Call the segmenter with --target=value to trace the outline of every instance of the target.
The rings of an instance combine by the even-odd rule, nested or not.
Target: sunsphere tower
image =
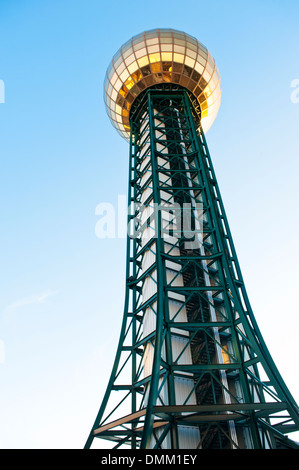
[[[119,343],[112,372],[103,401],[84,448],[90,448],[95,437],[110,440],[114,448],[129,447],[134,449],[285,448],[299,447],[287,434],[299,430],[298,407],[281,377],[265,345],[249,303],[221,197],[204,134],[209,129],[217,114],[221,98],[221,85],[219,72],[212,56],[198,40],[182,32],[166,29],[156,29],[137,35],[124,44],[112,59],[105,79],[105,98],[109,117],[120,134],[130,141],[128,201],[128,224],[125,307]]]

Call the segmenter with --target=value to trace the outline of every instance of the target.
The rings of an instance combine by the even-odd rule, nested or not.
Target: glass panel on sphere
[[[207,59],[208,55],[206,51],[203,51],[200,47],[198,50],[198,54],[201,56],[207,61]]]
[[[188,85],[188,89],[193,92],[193,91],[197,85],[197,82],[196,82],[191,79],[190,80]]]
[[[116,101],[116,103],[120,105],[120,106],[124,106],[125,101],[123,97],[119,94],[118,95]]]
[[[211,77],[213,73],[213,67],[209,64],[211,63],[207,62],[206,67],[206,69],[210,75]]]
[[[191,36],[188,36],[187,39],[188,42],[194,44],[192,45],[196,45],[197,47],[198,40],[195,38]]]
[[[165,37],[169,37],[170,34],[171,36],[172,30],[170,29],[163,29],[163,31],[159,31],[159,34],[160,38]]]
[[[157,34],[155,29],[150,31],[149,31],[145,33],[145,35],[146,39],[155,38],[156,38]]]
[[[122,49],[124,50],[128,49],[131,45],[131,39],[130,39],[122,45]]]
[[[214,104],[215,108],[214,112],[217,113],[219,109],[221,102],[220,96]]]
[[[147,52],[146,48],[143,48],[141,49],[137,51],[136,51],[135,55],[137,59],[138,59],[142,57],[147,55]]]
[[[190,44],[189,41],[187,45],[188,49],[189,49],[196,53],[198,52],[198,48],[197,44]]]
[[[129,73],[127,69],[125,69],[120,76],[121,81],[124,83],[127,79],[129,77]]]
[[[120,79],[118,78],[114,86],[116,90],[120,90],[119,89],[122,85],[122,83]]]
[[[144,33],[140,33],[142,34],[139,34],[133,37],[132,42],[134,45],[141,42],[144,38]]]
[[[154,53],[156,54],[150,54],[149,59],[151,63],[157,62],[161,60],[160,55],[159,53]]]
[[[196,62],[204,66],[205,66],[206,62],[206,58],[205,60],[201,55],[197,55],[197,59]]]
[[[174,52],[173,58],[174,62],[183,63],[184,63],[185,56],[181,54],[175,53]]]
[[[183,75],[181,75],[180,80],[180,84],[185,87],[187,88],[189,80],[189,78]]]
[[[185,47],[175,44],[174,45],[174,52],[184,54],[185,52]]]
[[[125,63],[122,61],[118,68],[117,67],[116,72],[119,74],[117,75],[122,75],[120,74],[124,71],[125,67]]]
[[[175,83],[179,83],[180,79],[180,74],[174,73],[172,75],[172,79],[174,82]]]
[[[186,50],[186,54],[189,58],[190,57],[194,59],[196,59],[197,55],[197,51],[196,53],[195,51],[190,49],[188,46]]]
[[[198,45],[201,50],[205,53],[207,54],[208,52],[207,48],[206,47],[206,46],[199,42],[198,41]]]
[[[173,35],[175,39],[175,41],[180,40],[186,41],[185,40],[185,34],[179,31],[173,31]]]
[[[132,73],[132,77],[135,82],[138,82],[142,77],[142,75],[140,69],[137,69],[136,71]]]
[[[115,74],[111,77],[110,82],[113,86],[114,85],[118,78],[118,74],[117,73],[113,73]]]
[[[158,38],[156,37],[152,39],[150,39],[146,38],[146,43],[149,47],[150,46],[154,45],[158,43]]]
[[[125,100],[123,100],[123,108],[127,109],[128,111],[130,108],[130,107],[129,103]]]
[[[160,39],[160,43],[163,44],[172,44],[173,42],[172,38],[170,37],[161,37]]]
[[[171,60],[170,62],[165,61],[164,63],[164,60],[162,65],[163,67],[164,72],[165,71],[171,71],[172,69],[172,64]]]
[[[106,108],[108,116],[111,118],[111,111],[108,105],[107,106]]]
[[[206,97],[206,98],[210,96],[212,93],[212,91],[209,85],[208,84],[204,90],[204,93]]]
[[[131,76],[125,81],[125,85],[129,91],[132,87],[133,87],[135,82],[134,81]]]
[[[192,59],[186,56],[185,59],[185,64],[192,68],[193,68],[195,63],[195,59]]]
[[[173,50],[173,45],[171,44],[161,44],[160,47],[161,47],[161,51],[170,52]]]
[[[194,90],[193,92],[196,97],[199,96],[200,92],[201,94],[201,89],[197,86]]]
[[[136,98],[138,95],[139,94],[139,90],[135,84],[135,82],[133,86],[130,90],[130,93]]]
[[[214,114],[215,110],[215,106],[212,104],[209,108],[208,106],[207,112],[208,110],[208,116],[212,116],[210,115]]]
[[[116,104],[114,101],[110,101],[110,105],[111,113],[114,113]]]
[[[128,66],[128,71],[132,74],[137,68],[138,70],[138,65],[137,61],[135,61]]]
[[[203,74],[203,77],[206,82],[210,82],[209,81],[211,77],[211,74],[206,70],[208,69],[206,69]]]
[[[143,67],[142,66],[141,71],[144,77],[149,75],[151,74],[151,70],[149,65]]]
[[[141,68],[149,64],[149,61],[148,56],[145,56],[143,57],[139,59],[138,60],[138,64],[140,68],[141,66]]]
[[[196,71],[198,70],[194,69],[192,75],[192,79],[196,82],[198,82],[200,79],[200,74]],[[195,65],[196,67],[196,64]]]
[[[213,78],[209,81],[209,85],[212,91],[215,90],[215,89],[219,82],[218,83],[217,76],[216,78],[214,73],[212,77]]]
[[[106,77],[107,75],[108,80],[110,80],[114,72],[114,68],[113,68],[112,64],[110,64],[106,72]]]
[[[213,93],[214,101],[218,101],[217,100],[221,95],[221,88],[219,84],[218,84],[216,88]]]
[[[163,52],[162,51],[161,56],[162,61],[169,62],[173,61],[172,60],[172,53],[170,52]]]
[[[126,97],[128,93],[128,91],[124,85],[123,85],[119,91],[120,94],[124,97]]]
[[[113,88],[111,95],[111,100],[115,101],[117,97],[118,92],[114,89]]]
[[[198,96],[198,100],[200,104],[204,103],[206,100],[206,98],[203,92]]]
[[[134,99],[132,95],[129,93],[128,94],[126,98],[127,100],[130,104],[132,103]]]
[[[213,58],[209,52],[208,54],[208,60],[209,64],[213,67],[211,68],[214,68],[214,64],[215,62]]]
[[[164,79],[166,82],[170,82],[171,80],[171,73],[163,72],[163,74],[162,74]]]
[[[125,59],[125,63],[127,66],[132,63],[135,59],[135,55],[133,54],[132,54]]]
[[[185,65],[184,64],[183,70],[183,74],[189,77],[190,77],[192,72],[192,68]]]
[[[220,80],[220,73],[218,68],[215,63],[215,67],[214,72],[216,75],[219,82]]]
[[[213,94],[211,94],[207,100],[207,105],[210,106],[212,105],[214,101]]]
[[[198,62],[196,62],[194,68],[198,73],[199,74],[201,75],[202,74],[204,70],[204,66]]]
[[[157,73],[161,72],[161,62],[157,62],[155,63],[151,63],[151,68],[153,73]]]
[[[173,63],[173,71],[176,73],[181,73],[183,68],[183,65],[178,63]]]
[[[124,59],[125,59],[130,55],[134,53],[132,52],[134,52],[132,47],[122,53]]]
[[[111,83],[108,84],[107,93],[109,97],[112,91],[113,87]]]
[[[117,69],[123,61],[123,59],[121,55],[117,58],[118,59],[114,61],[114,65],[115,69]]]
[[[158,53],[159,51],[159,45],[155,45],[153,46],[149,46],[148,49],[148,53],[151,54]]]
[[[146,46],[146,44],[144,40],[141,40],[141,41],[135,44],[134,43],[133,49],[134,47],[134,51],[136,51],[142,48],[145,48]]]

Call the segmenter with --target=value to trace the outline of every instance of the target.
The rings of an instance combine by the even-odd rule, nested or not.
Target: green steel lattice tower
[[[204,134],[210,127],[218,112],[221,95],[220,76],[213,57],[195,38],[178,31],[163,29],[146,32],[132,38],[114,56],[106,75],[105,91],[108,114],[117,130],[130,141],[128,201],[128,224],[125,303],[123,321],[113,369],[102,404],[84,448],[90,448],[95,438],[107,439],[114,448],[152,449],[235,449],[298,448],[297,444],[287,435],[299,429],[298,407],[281,377],[262,338],[249,303],[215,174]]]

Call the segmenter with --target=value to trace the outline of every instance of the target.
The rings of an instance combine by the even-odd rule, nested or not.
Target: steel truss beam
[[[198,110],[194,110],[186,92],[180,89],[174,90],[150,89],[139,97],[131,121],[130,158],[128,196],[128,225],[125,305],[121,332],[112,373],[99,411],[85,446],[89,449],[95,437],[110,440],[116,447],[127,446],[133,448],[179,448],[187,443],[196,448],[258,448],[297,447],[286,434],[299,430],[299,418],[298,407],[281,377],[260,333],[249,302],[211,159],[204,134],[196,121]],[[181,228],[186,219],[188,225]]]

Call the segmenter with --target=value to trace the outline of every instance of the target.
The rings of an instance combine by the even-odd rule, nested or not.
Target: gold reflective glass
[[[140,59],[138,59],[138,63],[140,68],[145,66],[149,64],[149,60],[148,56],[145,56]]]
[[[153,63],[157,62],[161,60],[160,58],[160,54],[158,53],[154,54],[150,54],[149,57],[150,62]]]
[[[161,59],[164,63],[164,61],[167,62],[167,61],[171,62],[172,60],[172,53],[170,52],[162,52],[161,55]]]
[[[122,136],[128,139],[130,126],[129,116],[132,104],[141,91],[157,83],[174,83],[179,84],[191,92],[198,101],[202,111],[201,123],[205,132],[211,126],[217,114],[221,100],[221,88],[220,75],[213,58],[206,48],[195,38],[184,33],[168,29],[157,29],[140,34],[127,41],[113,57],[107,71],[104,87],[107,112],[113,124]]]
[[[128,66],[128,70],[131,75],[132,73],[133,72],[138,69],[138,65],[136,61],[135,61],[129,65]]]
[[[157,73],[161,72],[161,63],[159,62],[155,62],[157,63],[153,63],[152,62],[151,67],[153,73]]]

